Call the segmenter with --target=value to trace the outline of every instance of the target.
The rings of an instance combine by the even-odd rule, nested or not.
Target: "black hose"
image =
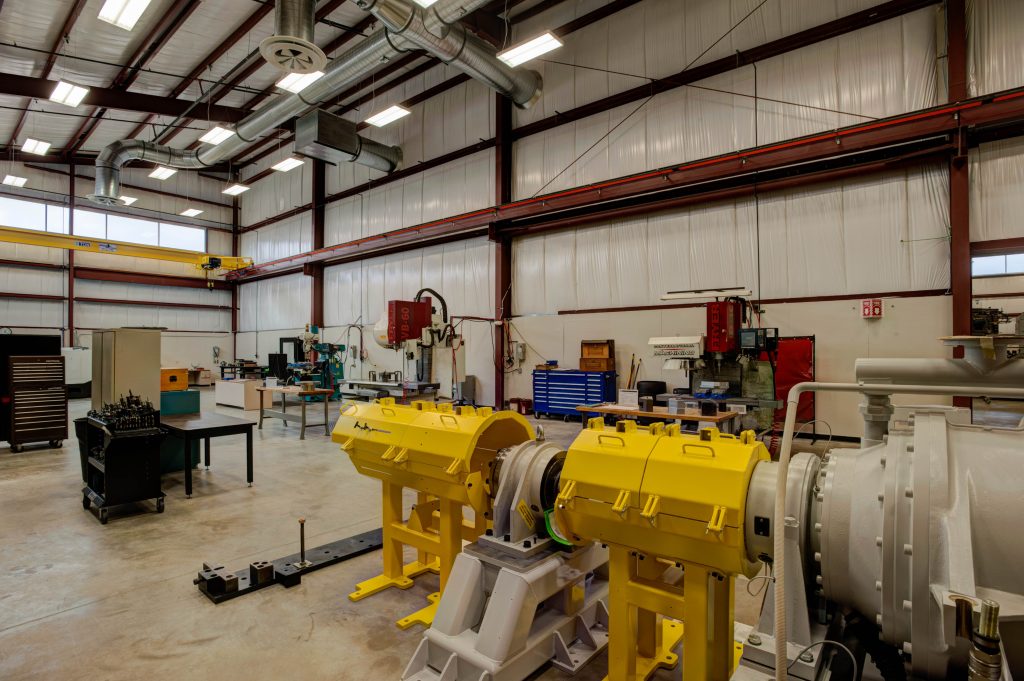
[[[865,655],[869,656],[880,672],[884,681],[907,681],[906,669],[902,657],[896,648],[880,640],[877,626],[858,613],[850,613],[846,618],[842,643],[848,647],[857,658],[860,669],[863,671]],[[836,678],[849,678],[854,671],[849,668],[850,660],[844,655],[839,655],[832,661],[831,668]]]
[[[440,302],[442,311],[442,319],[446,324],[448,321],[448,310],[446,301],[437,291],[431,288],[421,288],[416,294],[413,301],[420,302],[423,293],[430,293]]]

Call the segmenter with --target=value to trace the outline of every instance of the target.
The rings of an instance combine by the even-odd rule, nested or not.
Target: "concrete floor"
[[[213,440],[212,470],[196,472],[193,499],[184,499],[182,473],[165,475],[166,513],[158,516],[150,503],[112,513],[107,527],[82,508],[78,442],[71,438],[61,450],[30,449],[18,455],[0,448],[0,679],[99,680],[215,679],[219,681],[296,678],[318,680],[398,679],[420,638],[420,630],[399,631],[392,622],[425,604],[425,595],[436,589],[436,577],[421,578],[410,591],[388,591],[356,604],[345,598],[355,583],[380,573],[380,556],[375,552],[307,576],[296,589],[273,587],[215,607],[191,583],[203,561],[218,561],[236,570],[257,559],[270,559],[297,551],[297,517],[306,516],[309,545],[315,546],[379,526],[379,488],[377,482],[356,474],[347,457],[322,432],[312,428],[300,442],[295,427],[273,419],[255,434],[255,484],[247,488],[243,435]],[[737,585],[737,621],[753,622],[761,601],[747,595],[742,579]],[[567,445],[579,430],[579,424],[544,420],[547,439]],[[256,413],[214,406],[212,390],[203,390],[202,408],[255,420]],[[577,677],[586,681],[603,678],[606,663],[600,658]],[[85,415],[88,400],[71,402],[71,418]],[[570,678],[550,668],[536,677],[544,680]]]

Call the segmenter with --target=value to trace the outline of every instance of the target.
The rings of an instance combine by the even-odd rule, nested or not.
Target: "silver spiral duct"
[[[401,0],[365,1],[390,19],[380,19],[386,26],[335,59],[324,70],[325,75],[297,94],[281,96],[237,123],[234,135],[215,146],[206,145],[196,150],[182,150],[147,142],[128,140],[111,143],[96,159],[95,193],[88,197],[98,204],[116,205],[120,194],[120,169],[131,160],[145,160],[180,169],[195,169],[212,166],[236,155],[268,132],[334,96],[401,52],[410,49],[425,49],[511,99],[520,107],[527,107],[541,95],[541,77],[533,71],[512,69],[495,57],[494,50],[465,29],[457,20],[487,4],[487,0],[440,0],[426,12]],[[351,161],[390,173],[401,163],[401,150],[359,136],[359,152]],[[393,30],[389,21],[397,22]]]
[[[326,55],[315,43],[314,38],[316,19],[316,0],[277,0],[275,6],[275,33],[261,41],[259,48],[261,54],[268,63],[287,73],[307,74],[322,70],[327,61]]]
[[[354,0],[359,7],[369,12],[385,25],[389,42],[399,51],[423,49],[440,60],[459,69],[510,99],[520,108],[529,108],[541,95],[541,76],[532,70],[512,68],[498,59],[493,48],[468,30],[456,19],[482,4],[472,5],[472,9],[452,3],[426,10],[407,0]]]

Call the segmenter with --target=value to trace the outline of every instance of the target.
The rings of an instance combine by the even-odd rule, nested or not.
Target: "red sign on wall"
[[[861,316],[865,319],[869,319],[882,318],[884,315],[884,307],[882,299],[865,299],[861,301]]]

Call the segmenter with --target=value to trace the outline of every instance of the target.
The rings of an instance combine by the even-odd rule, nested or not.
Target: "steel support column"
[[[505,340],[507,336],[505,326],[509,323],[512,307],[512,256],[512,242],[510,237],[499,235],[492,228],[495,244],[495,291],[494,316],[497,321],[493,328],[495,377],[494,384],[494,406],[499,409],[503,408],[505,401],[505,358],[507,351]],[[496,94],[495,139],[495,205],[504,205],[512,200],[512,106],[509,99]]]
[[[67,277],[67,323],[68,329],[67,346],[75,346],[74,306],[75,298],[74,290],[75,286],[75,252],[67,249],[68,264]],[[69,234],[74,234],[74,219],[76,203],[76,194],[75,189],[76,179],[75,166],[73,162],[68,166],[69,196],[68,226]]]
[[[239,297],[239,282],[231,282],[231,326],[232,348],[232,362],[237,362],[237,344]],[[232,196],[232,233],[231,252],[233,256],[239,256],[239,245],[240,209],[238,196]],[[240,173],[236,170],[231,173],[232,181],[236,183],[240,180]]]
[[[326,164],[321,160],[315,158],[312,162],[313,173],[312,180],[312,195],[311,199],[312,213],[312,249],[318,250],[324,247],[325,222],[326,178]],[[320,263],[315,263],[303,268],[304,273],[311,277],[311,303],[310,322],[321,328],[324,324],[324,265]]]

